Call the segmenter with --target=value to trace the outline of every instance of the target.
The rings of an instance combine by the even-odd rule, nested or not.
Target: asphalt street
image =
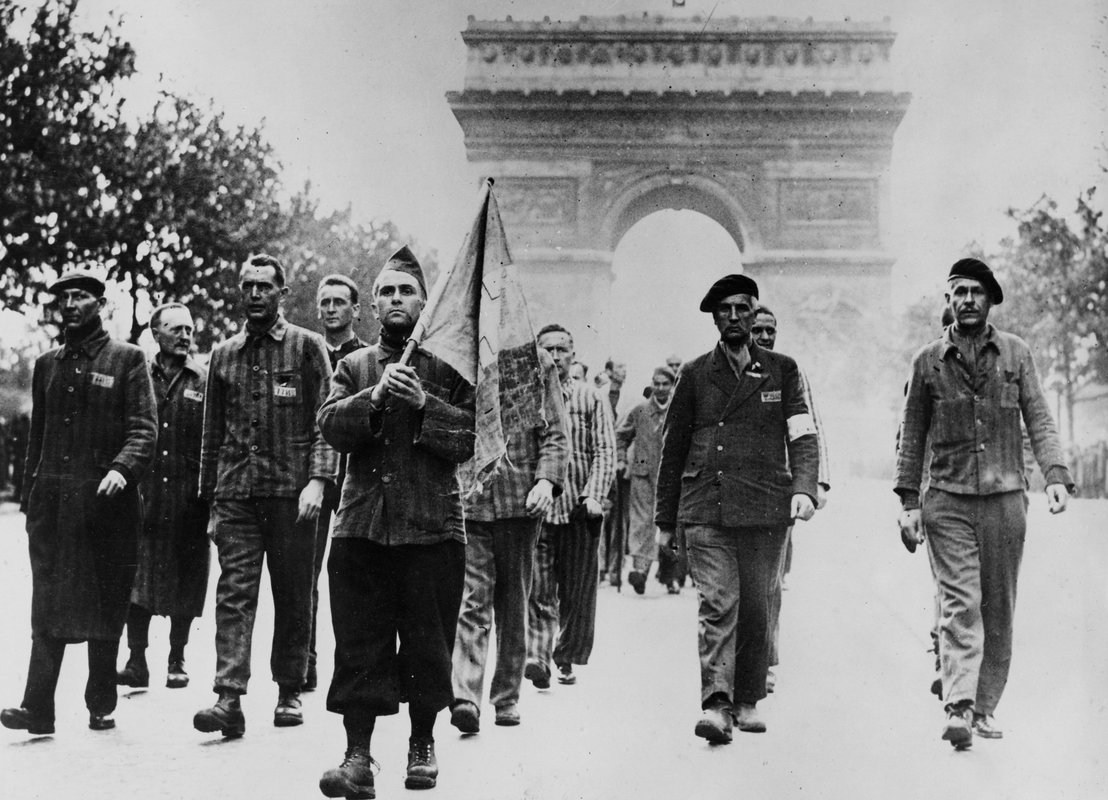
[[[673,798],[958,798],[1083,800],[1108,797],[1108,500],[1075,500],[1064,515],[1051,517],[1041,496],[1032,497],[1018,604],[1015,652],[1008,689],[996,715],[1006,737],[957,753],[938,737],[944,715],[929,691],[931,590],[926,555],[905,553],[895,530],[896,504],[887,482],[843,482],[814,521],[797,526],[794,567],[784,601],[778,690],[760,705],[769,728],[766,734],[737,734],[731,745],[712,746],[692,735],[699,707],[695,591],[671,597],[652,579],[644,596],[600,588],[597,640],[591,663],[578,669],[578,685],[540,691],[525,682],[519,728],[496,728],[486,704],[481,733],[462,738],[442,714],[436,729],[440,784],[425,796],[467,800],[669,800]],[[151,689],[122,694],[113,732],[90,732],[82,697],[86,670],[84,645],[69,646],[57,695],[57,733],[46,738],[0,729],[0,797],[7,799],[315,798],[319,773],[341,760],[345,742],[340,719],[323,708],[333,642],[326,624],[321,634],[322,690],[305,696],[305,725],[295,728],[272,727],[276,690],[267,670],[273,614],[265,585],[254,640],[254,677],[244,702],[247,735],[231,742],[192,730],[192,714],[213,702],[213,613],[197,621],[187,655],[192,684],[182,691],[163,688],[169,621],[156,618],[151,629]],[[5,612],[0,619],[0,706],[20,704],[30,644],[30,579],[22,515],[8,503],[0,509],[0,594]],[[374,739],[378,799],[411,796],[403,786],[407,733],[407,715],[380,720]]]

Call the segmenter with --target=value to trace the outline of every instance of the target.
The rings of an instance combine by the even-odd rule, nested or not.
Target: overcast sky
[[[750,0],[688,0],[684,9],[672,9],[670,0],[588,2],[361,0],[82,0],[81,12],[88,25],[101,25],[112,8],[122,14],[124,35],[136,46],[138,75],[126,89],[135,110],[149,108],[159,85],[224,110],[231,121],[263,127],[285,167],[284,183],[291,192],[309,179],[327,208],[352,204],[357,218],[391,219],[422,246],[438,249],[441,261],[452,261],[473,212],[476,179],[465,159],[462,135],[443,94],[462,87],[466,53],[460,34],[470,13],[480,19],[575,19],[580,15],[636,14],[812,17],[823,20],[879,20],[888,15],[898,36],[892,52],[899,87],[914,96],[895,139],[891,172],[891,250],[899,259],[893,274],[893,301],[904,302],[941,285],[947,267],[972,240],[990,246],[1012,230],[1004,209],[1031,205],[1045,192],[1070,208],[1078,191],[1103,179],[1108,73],[1108,22],[1097,0],[933,0],[927,3],[899,0]],[[703,260],[728,258],[729,240],[716,225],[684,215],[634,227],[616,253],[617,289],[622,265],[655,253],[664,232],[670,259],[695,247]]]

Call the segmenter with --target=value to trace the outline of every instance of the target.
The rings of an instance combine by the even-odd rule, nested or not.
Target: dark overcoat
[[[151,467],[142,485],[145,519],[138,545],[138,566],[131,600],[156,615],[198,617],[202,614],[210,570],[210,544],[207,536],[208,504],[198,498],[204,398],[208,370],[189,358],[180,371],[170,379],[155,359],[151,364],[158,414],[158,443]]]
[[[816,500],[819,456],[814,424],[804,398],[796,363],[788,356],[750,345],[751,361],[740,378],[736,376],[721,346],[683,365],[666,417],[657,489],[655,525],[672,530],[677,523],[710,525],[720,527],[775,526],[789,525],[791,495],[801,492]]]
[[[32,633],[72,641],[118,639],[122,632],[135,570],[136,546],[142,514],[139,484],[151,462],[157,435],[154,395],[144,353],[137,347],[111,340],[102,328],[82,341],[47,352],[35,362],[32,385],[33,407],[27,453],[23,506],[26,511],[33,584]],[[126,488],[113,498],[97,497],[97,487],[110,469],[126,477]]]

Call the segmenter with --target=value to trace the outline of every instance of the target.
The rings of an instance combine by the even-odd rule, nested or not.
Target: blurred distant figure
[[[578,382],[587,382],[588,366],[582,362],[578,361],[574,361],[570,366],[569,374],[571,379]]]
[[[6,418],[0,416],[0,493],[4,492],[8,487],[10,472],[10,460],[8,442],[9,438],[8,423]]]
[[[672,354],[666,358],[666,365],[677,376],[683,363],[681,357],[675,354]]]
[[[951,266],[945,296],[955,320],[942,337],[925,346],[914,357],[903,414],[894,489],[904,506],[899,519],[901,539],[910,552],[925,540],[942,600],[939,645],[946,719],[941,738],[960,750],[970,746],[975,735],[993,740],[1003,735],[992,716],[1006,686],[1012,651],[1012,634],[1018,574],[1023,553],[1027,503],[1020,418],[1025,422],[1034,453],[1045,477],[1050,512],[1064,512],[1073,484],[1063,456],[1056,430],[1028,345],[1016,335],[1001,332],[987,322],[992,307],[1003,302],[1003,292],[991,269],[981,260],[965,257]],[[921,502],[924,460],[930,450],[929,487]]]
[[[33,587],[31,610],[32,646],[22,707],[0,711],[0,724],[37,735],[55,732],[55,692],[66,645],[87,641],[88,676],[84,694],[92,731],[115,728],[114,712],[117,703],[116,660],[135,572],[136,542],[142,523],[142,504],[138,487],[152,459],[157,437],[157,422],[153,389],[144,354],[137,346],[111,340],[99,317],[106,303],[104,282],[92,272],[79,270],[64,274],[48,290],[58,299],[65,344],[40,356],[35,364],[32,383],[32,418],[27,450],[27,477],[20,507],[26,512]]]
[[[204,397],[208,371],[190,357],[194,328],[191,312],[181,303],[169,303],[154,309],[149,326],[159,350],[150,363],[158,415],[158,439],[153,462],[142,484],[145,515],[143,530],[138,543],[138,566],[127,620],[128,662],[117,674],[118,684],[134,687],[149,686],[149,671],[145,654],[152,615],[171,617],[166,687],[183,688],[190,682],[185,667],[185,651],[193,619],[202,615],[210,570],[210,544],[207,536],[208,506],[198,496]]]
[[[23,493],[27,443],[30,429],[30,417],[25,411],[13,416],[9,428],[9,457],[11,465],[11,477],[13,496],[18,499],[22,497]]]
[[[629,520],[628,549],[632,558],[632,567],[627,580],[637,594],[644,594],[647,578],[651,565],[658,555],[657,530],[653,521],[658,467],[661,454],[663,425],[670,397],[676,377],[668,367],[659,367],[654,370],[652,378],[652,396],[633,407],[617,426],[617,474],[621,473],[629,479]],[[667,587],[668,591],[675,594],[681,589],[675,578]],[[628,463],[628,450],[633,443],[633,462]]]

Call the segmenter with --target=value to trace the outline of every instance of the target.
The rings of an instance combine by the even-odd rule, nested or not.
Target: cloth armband
[[[812,416],[808,413],[793,415],[787,419],[788,435],[790,442],[807,435],[815,435],[817,431]]]

